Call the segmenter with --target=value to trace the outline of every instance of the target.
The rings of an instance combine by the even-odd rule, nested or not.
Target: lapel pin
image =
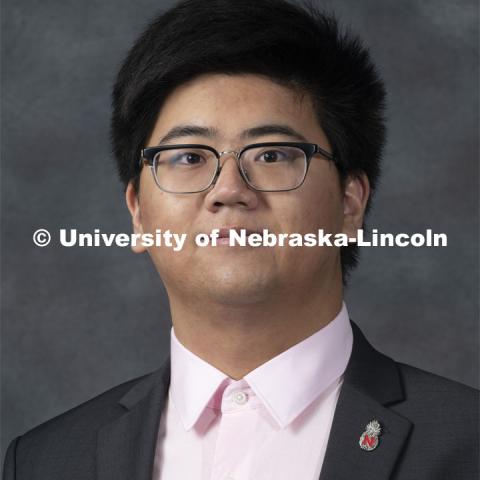
[[[381,435],[381,426],[378,420],[371,420],[366,426],[366,430],[362,434],[359,441],[359,444],[362,449],[368,451],[372,451],[378,446],[379,440],[378,436]]]

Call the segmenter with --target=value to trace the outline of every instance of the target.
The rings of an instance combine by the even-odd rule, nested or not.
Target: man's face
[[[158,188],[149,168],[143,168],[140,179],[140,189],[138,199],[130,184],[126,194],[136,233],[154,233],[156,229],[187,234],[187,241],[182,250],[177,252],[165,247],[150,247],[148,251],[169,293],[181,298],[208,300],[231,305],[244,305],[249,303],[274,301],[279,296],[315,290],[315,286],[336,282],[341,278],[339,250],[334,247],[230,247],[226,245],[214,247],[199,247],[194,243],[195,234],[208,233],[215,228],[235,227],[258,231],[266,229],[273,233],[316,233],[318,229],[333,233],[352,231],[352,222],[361,222],[363,200],[358,203],[361,212],[347,199],[341,188],[338,171],[333,163],[317,155],[313,157],[304,184],[296,190],[284,192],[260,192],[250,189],[240,175],[234,155],[228,154],[221,157],[222,170],[214,186],[204,192],[184,195],[165,193]],[[303,141],[300,137],[277,132],[246,138],[244,132],[255,127],[279,125],[292,129],[309,142],[315,143],[331,153],[331,147],[316,118],[310,96],[299,97],[297,92],[257,75],[233,75],[210,74],[198,77],[180,86],[170,94],[163,106],[146,146],[156,146],[171,129],[186,125],[208,128],[217,133],[213,135],[185,135],[169,139],[166,144],[196,143],[213,146],[218,152],[234,150],[238,152],[249,143],[284,141]],[[136,247],[135,251],[142,252],[144,247]]]

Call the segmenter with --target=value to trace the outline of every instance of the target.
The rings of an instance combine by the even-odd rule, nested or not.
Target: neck
[[[194,305],[169,293],[172,321],[176,337],[186,348],[230,377],[236,380],[240,379],[259,366],[315,333],[333,320],[341,310],[343,294],[341,277],[325,288],[308,288],[297,291],[290,290],[275,296],[275,300],[246,305],[228,305],[206,300],[200,304],[196,301]]]

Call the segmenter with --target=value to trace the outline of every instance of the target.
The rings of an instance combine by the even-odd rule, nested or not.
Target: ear
[[[342,232],[348,235],[349,238],[357,237],[357,230],[362,228],[365,210],[370,193],[370,187],[368,178],[364,172],[360,172],[348,176],[345,182],[344,195],[343,201],[344,213],[343,227]]]
[[[136,234],[143,234],[143,227],[141,221],[141,215],[139,201],[139,196],[135,190],[131,181],[128,184],[125,194],[126,199],[126,203],[132,217],[132,222],[133,232]],[[132,245],[131,248],[134,253],[142,253],[146,251],[146,247],[140,244],[138,241],[136,245]]]

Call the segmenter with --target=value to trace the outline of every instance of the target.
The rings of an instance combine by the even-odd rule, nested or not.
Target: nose
[[[247,210],[257,207],[258,201],[257,192],[251,189],[245,181],[240,172],[236,152],[230,151],[225,151],[220,154],[220,170],[216,178],[212,189],[208,191],[205,200],[207,208],[213,212],[217,211],[221,208],[226,206],[233,207],[240,207]]]

